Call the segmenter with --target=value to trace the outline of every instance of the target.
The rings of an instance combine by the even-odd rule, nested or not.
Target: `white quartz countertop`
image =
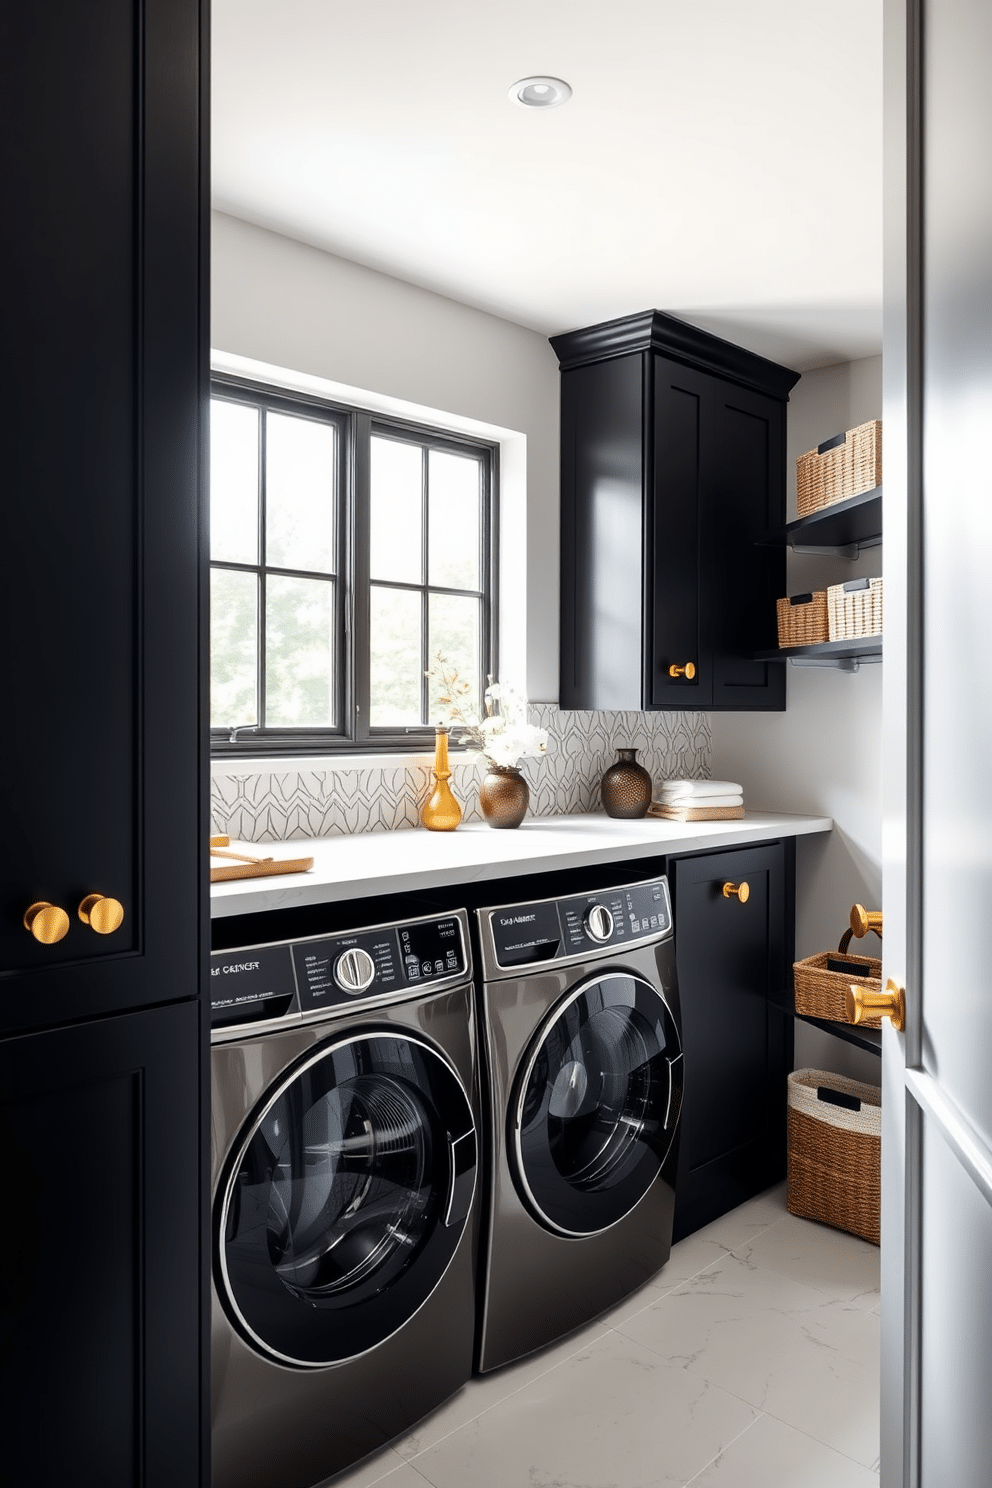
[[[415,829],[243,845],[245,853],[281,858],[314,857],[314,868],[309,872],[211,884],[212,917],[223,917],[518,876],[524,874],[665,855],[752,844],[776,838],[829,832],[833,824],[830,817],[748,811],[743,820],[676,824],[651,817],[625,822],[595,814],[529,819],[516,829],[496,831],[483,823],[467,824],[448,834]]]

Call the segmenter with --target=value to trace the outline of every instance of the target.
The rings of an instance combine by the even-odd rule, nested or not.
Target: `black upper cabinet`
[[[776,599],[786,593],[785,552],[755,545],[759,537],[785,520],[785,409],[798,374],[654,310],[551,339],[562,369],[561,398],[561,706],[582,709],[652,709],[779,710],[785,707],[784,668],[753,659],[753,653],[776,645]]]
[[[5,711],[0,736],[0,1033],[56,1024],[197,996],[203,813],[199,647],[201,588],[197,471],[205,425],[208,309],[204,238],[207,207],[200,58],[201,6],[194,0],[48,0],[43,6],[5,6],[0,24],[0,50],[10,61],[0,105],[5,227],[0,237],[4,332],[0,393],[4,432],[4,530],[0,548],[0,689]],[[68,914],[69,932],[57,943],[40,944],[23,927],[24,911],[44,900]],[[95,934],[78,917],[78,904],[95,892],[121,903],[125,920],[113,934]]]

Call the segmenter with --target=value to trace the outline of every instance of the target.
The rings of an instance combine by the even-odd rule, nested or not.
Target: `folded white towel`
[[[668,780],[660,783],[660,799],[667,800],[675,796],[679,797],[704,798],[712,796],[722,796],[732,794],[736,796],[743,796],[743,786],[733,782],[705,779],[707,780]]]
[[[672,807],[707,808],[730,807],[743,807],[743,793],[728,792],[724,794],[704,797],[696,796],[672,796],[666,795],[661,797],[661,804]]]

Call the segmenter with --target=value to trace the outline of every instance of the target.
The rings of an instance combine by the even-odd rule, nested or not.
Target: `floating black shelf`
[[[880,1029],[872,1029],[833,1020],[823,1019],[795,1012],[792,1007],[776,1004],[783,1015],[796,1021],[800,1021],[819,1029],[880,1057],[882,1049],[882,1034]]]
[[[800,664],[813,665],[840,665],[844,663],[859,664],[863,662],[881,661],[882,655],[882,638],[879,634],[856,639],[828,642],[784,648],[754,653],[754,659],[764,661],[796,661]]]
[[[882,537],[882,486],[793,521],[780,528],[769,530],[756,543],[762,546],[787,546],[798,552],[828,553],[853,558],[857,557],[861,549],[880,544]]]

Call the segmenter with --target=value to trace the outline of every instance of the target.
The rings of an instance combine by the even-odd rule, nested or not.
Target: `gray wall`
[[[424,417],[453,415],[518,435],[502,445],[502,519],[501,670],[533,702],[555,702],[558,696],[558,462],[559,382],[557,359],[543,335],[219,212],[212,215],[211,343],[216,351],[255,360],[417,407]]]
[[[865,666],[856,675],[828,669],[802,669],[789,665],[787,673],[787,712],[780,714],[712,714],[712,775],[742,781],[750,807],[830,814],[836,823],[832,835],[798,840],[797,957],[835,947],[854,901],[881,908],[881,665]],[[881,357],[807,372],[793,391],[788,412],[789,516],[795,517],[795,458],[832,435],[882,415]],[[834,1069],[878,1083],[879,1061],[805,1025],[796,1024],[796,1065]],[[882,548],[870,549],[853,563],[835,558],[789,555],[788,592],[803,592],[854,577],[882,573]],[[879,944],[872,935],[864,943],[867,951]]]

